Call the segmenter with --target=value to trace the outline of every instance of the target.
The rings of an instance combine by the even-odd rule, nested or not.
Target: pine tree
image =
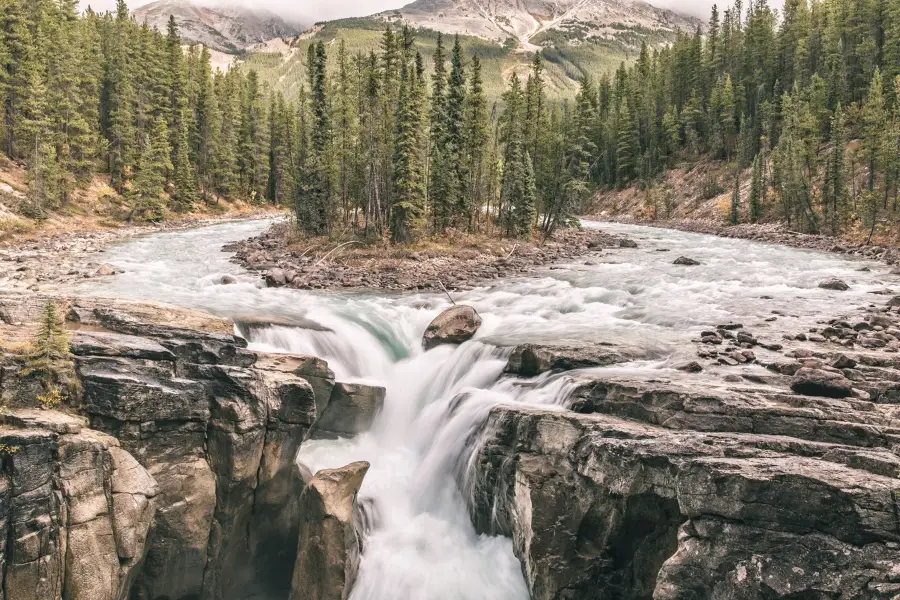
[[[485,164],[490,134],[489,129],[489,117],[487,109],[487,101],[483,87],[481,63],[477,55],[472,58],[471,72],[468,91],[466,95],[466,105],[464,123],[466,128],[464,135],[466,146],[464,156],[468,160],[465,169],[469,179],[466,193],[472,205],[477,209],[484,205],[487,194],[485,183]]]
[[[507,237],[516,234],[522,229],[522,224],[516,222],[516,214],[515,203],[521,200],[523,196],[524,178],[523,165],[525,153],[522,144],[523,99],[521,85],[517,74],[513,73],[505,97],[506,106],[502,118],[502,136],[504,146],[502,180],[501,184],[499,212],[502,230]]]
[[[766,194],[765,171],[764,162],[762,152],[756,155],[753,161],[751,183],[750,195],[748,200],[750,217],[750,222],[757,223],[762,219],[764,214],[764,203]]]
[[[331,226],[332,200],[332,185],[328,160],[328,152],[331,141],[330,109],[328,105],[327,90],[326,55],[324,43],[319,41],[316,45],[311,81],[310,110],[312,119],[310,137],[310,156],[301,175],[299,190],[295,205],[299,227],[308,233],[319,235],[326,233]]]
[[[157,221],[163,219],[165,202],[163,196],[165,192],[166,174],[173,169],[169,154],[168,129],[164,117],[157,117],[153,123],[151,132],[144,137],[143,146],[138,163],[138,168],[133,187],[130,193],[133,201],[133,208],[132,217],[149,221]]]
[[[825,167],[825,174],[823,190],[823,200],[825,221],[832,235],[838,235],[843,230],[848,204],[847,176],[845,162],[846,144],[844,131],[845,127],[842,108],[839,103],[837,109],[831,120],[831,133]]]
[[[740,222],[740,169],[738,168],[735,173],[734,184],[731,197],[730,210],[730,221],[731,225],[738,225]]]
[[[422,58],[417,53],[414,65],[403,64],[401,68],[401,83],[398,108],[396,144],[393,162],[394,192],[392,210],[391,238],[394,243],[407,244],[414,240],[416,234],[423,224],[425,203],[426,185],[424,150],[424,84],[419,75],[422,71]]]
[[[64,324],[53,301],[48,301],[44,308],[38,330],[24,359],[24,366],[19,376],[38,378],[48,395],[62,387],[71,390],[75,385],[74,359],[70,349],[69,338],[64,328]]]
[[[465,150],[467,146],[465,122],[466,83],[461,44],[458,34],[454,40],[454,44],[451,56],[451,68],[447,88],[445,158],[448,162],[447,171],[449,177],[447,183],[447,197],[445,201],[451,220],[455,226],[469,229],[474,218],[475,209],[467,192],[467,180]]]

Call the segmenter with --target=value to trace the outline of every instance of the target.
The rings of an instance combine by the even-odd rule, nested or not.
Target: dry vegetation
[[[39,220],[26,217],[19,212],[19,206],[27,191],[25,168],[0,155],[0,246],[14,245],[26,240],[66,236],[70,234],[113,229],[140,224],[130,220],[132,205],[108,185],[108,176],[95,176],[89,185],[77,191],[72,201],[49,215],[47,219]],[[187,213],[169,213],[165,215],[167,221],[174,222],[221,217],[236,217],[247,216],[268,212],[282,212],[278,209],[259,206],[240,201],[228,202],[219,200],[216,204],[199,205],[197,210]]]

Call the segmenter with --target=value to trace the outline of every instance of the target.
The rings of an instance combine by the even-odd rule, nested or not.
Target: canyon
[[[119,272],[43,291],[0,294],[0,335],[6,343],[29,337],[46,300],[64,305],[81,393],[79,401],[57,410],[41,409],[13,351],[3,355],[0,496],[2,598],[158,599],[491,599],[894,598],[900,591],[900,525],[897,520],[900,322],[897,276],[882,262],[744,241],[622,225],[585,223],[623,242],[451,292],[453,302],[476,310],[480,327],[466,308],[450,333],[428,327],[450,304],[446,295],[432,292],[309,291],[267,286],[261,276],[231,263],[221,245],[262,233],[271,223],[262,220],[157,234],[113,245],[92,259]],[[844,281],[846,289],[819,287],[832,277]]]

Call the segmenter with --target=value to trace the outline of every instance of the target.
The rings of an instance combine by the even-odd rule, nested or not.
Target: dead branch
[[[440,287],[447,296],[451,303],[451,304],[455,306],[456,304],[452,297],[442,282],[442,281],[438,279],[438,283]]]

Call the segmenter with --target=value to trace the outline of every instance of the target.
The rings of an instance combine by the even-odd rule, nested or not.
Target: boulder
[[[621,354],[607,346],[598,344],[578,346],[545,346],[530,344],[525,344],[516,347],[511,354],[504,372],[527,377],[533,377],[548,371],[566,371],[576,369],[605,366],[623,362],[627,359]]]
[[[816,369],[804,367],[795,374],[791,383],[791,389],[799,394],[810,396],[818,396],[832,398],[845,398],[852,395],[852,383],[843,374],[822,369]]]
[[[427,351],[443,344],[460,344],[472,338],[476,333],[482,323],[482,319],[472,306],[462,305],[457,305],[441,313],[427,327],[423,337],[423,346]]]
[[[96,270],[95,275],[100,276],[110,276],[115,275],[120,273],[120,271],[113,267],[107,264],[102,265]]]
[[[844,369],[854,369],[857,365],[857,361],[850,357],[845,354],[837,354],[833,359],[831,363],[831,367],[837,369],[843,370]]]
[[[317,472],[304,490],[300,498],[300,512],[302,516],[299,533],[299,540],[291,587],[290,600],[348,600],[357,572],[360,550],[359,534],[353,522],[360,523],[357,513],[356,498],[370,465],[366,462],[357,462],[339,469],[324,470]]]
[[[893,308],[900,307],[900,296],[896,296],[894,297],[888,301],[887,306],[891,308]]]
[[[284,270],[277,268],[272,268],[265,272],[264,279],[267,287],[281,287],[287,284],[287,278]]]
[[[699,362],[695,361],[692,361],[680,364],[675,367],[677,370],[689,373],[698,373],[703,371],[703,367]]]
[[[849,285],[843,281],[837,278],[830,278],[819,283],[818,287],[822,289],[838,291],[845,291],[849,290]]]
[[[627,248],[631,249],[638,248],[637,242],[628,238],[624,238],[619,241],[619,248]]]
[[[334,387],[329,401],[323,412],[311,427],[308,435],[309,439],[328,439],[349,438],[369,430],[377,416],[382,410],[386,392],[385,388],[356,384],[336,383]]]
[[[694,259],[682,256],[677,259],[672,263],[676,265],[689,266],[697,266],[701,264],[700,262]]]
[[[238,280],[232,275],[226,274],[221,277],[219,283],[223,285],[227,285],[236,284]]]

